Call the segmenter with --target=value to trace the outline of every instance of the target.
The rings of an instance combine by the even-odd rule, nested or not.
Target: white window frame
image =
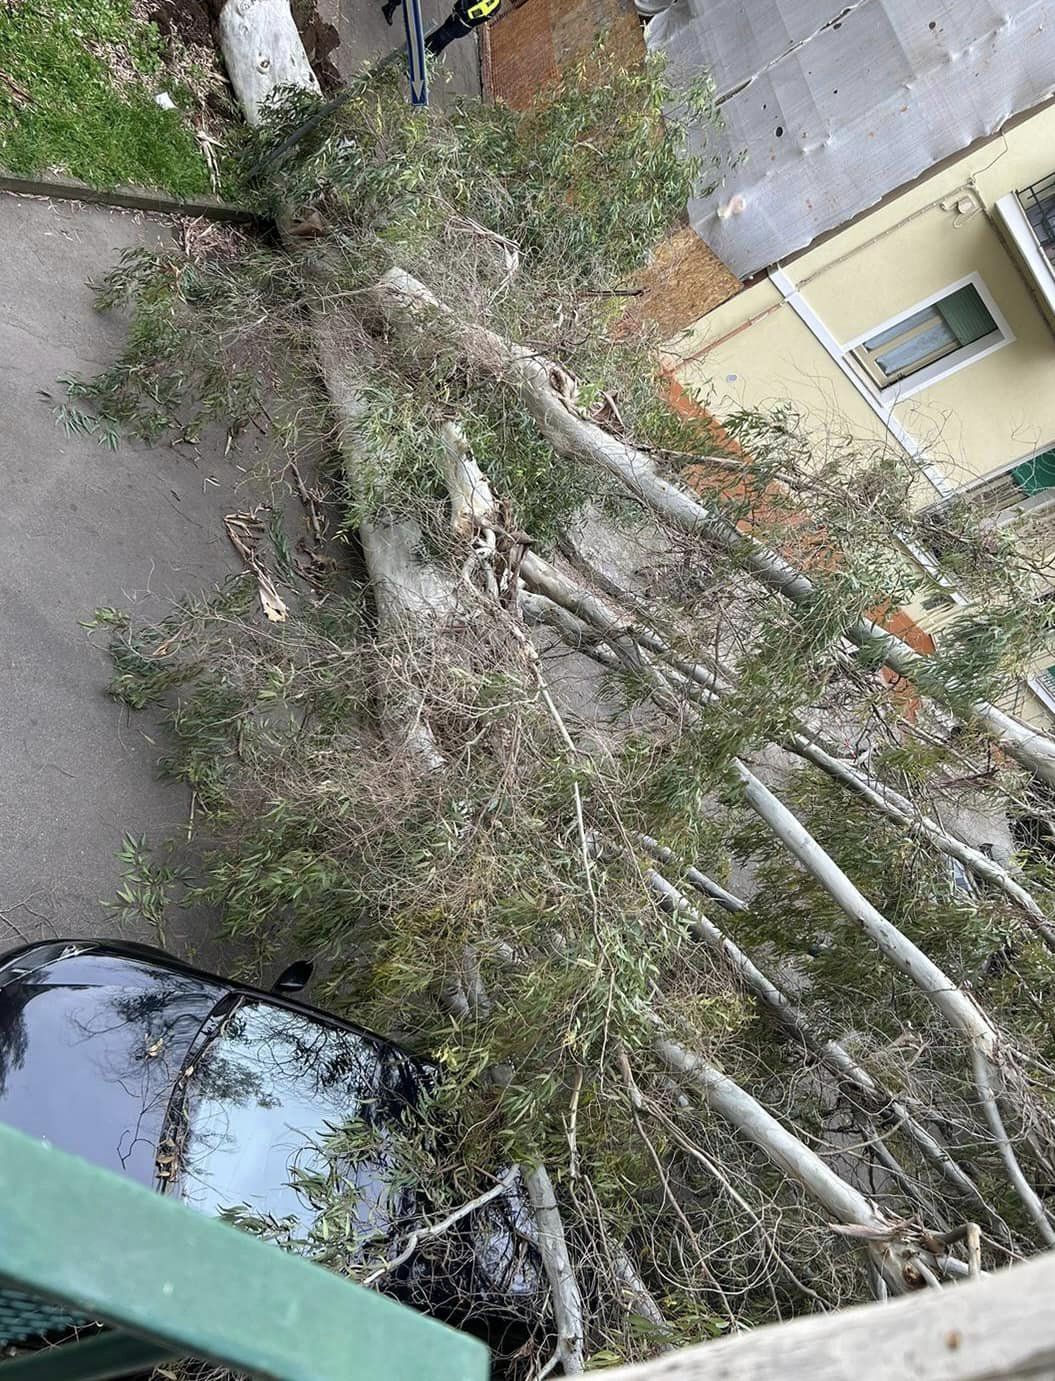
[[[1020,255],[1046,312],[1049,322],[1055,322],[1055,270],[1041,249],[1039,242],[1015,192],[1010,192],[996,201],[994,209],[1008,237]]]
[[[1038,456],[1055,449],[1055,438],[1048,444],[1038,443],[1025,455],[996,467],[986,474],[966,483],[955,491],[955,497],[968,499],[993,481],[1009,474],[1014,470]],[[1014,504],[993,513],[990,520],[997,527],[1004,526],[1035,510],[1055,504],[1055,486],[1030,495],[1023,494]]]
[[[980,275],[975,272],[944,287],[842,345],[841,349],[850,365],[882,404],[889,406],[904,400],[946,378],[972,363],[1015,341],[1015,336]],[[996,329],[977,341],[962,347],[900,380],[885,386],[878,385],[852,353],[868,341],[967,286],[973,286],[996,324]]]

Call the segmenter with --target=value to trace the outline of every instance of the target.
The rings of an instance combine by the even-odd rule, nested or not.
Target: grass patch
[[[212,191],[208,165],[190,123],[198,98],[184,80],[176,80],[166,62],[163,41],[156,27],[136,17],[131,0],[6,0],[0,0],[0,163],[12,172],[29,175],[58,170],[97,187],[131,184],[164,190],[178,196],[192,196]],[[153,98],[164,89],[172,98],[178,109],[162,110]]]

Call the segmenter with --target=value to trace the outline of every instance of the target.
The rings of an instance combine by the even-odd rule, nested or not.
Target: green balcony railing
[[[352,1283],[316,1265],[0,1124],[0,1344],[2,1381],[88,1381],[143,1372],[168,1359],[189,1357],[279,1381],[488,1381],[488,1350],[478,1341]],[[27,1351],[26,1334],[69,1332],[63,1344]]]

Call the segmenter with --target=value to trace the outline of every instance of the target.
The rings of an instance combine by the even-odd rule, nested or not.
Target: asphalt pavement
[[[64,374],[92,375],[114,358],[125,339],[125,321],[96,312],[87,279],[104,275],[124,248],[155,243],[165,227],[141,214],[0,194],[0,471],[4,479],[0,526],[0,951],[29,938],[123,933],[154,941],[144,928],[122,927],[103,907],[121,881],[117,853],[126,832],[162,838],[185,827],[191,802],[185,789],[159,780],[155,765],[162,741],[150,714],[130,714],[105,694],[110,671],[105,634],[91,639],[78,623],[103,606],[133,609],[145,617],[158,616],[184,595],[211,587],[239,566],[221,524],[224,513],[245,504],[244,477],[230,457],[124,442],[113,452],[84,435],[66,435],[54,416]],[[168,938],[173,948],[189,956],[207,954],[211,920],[198,914],[174,926]]]
[[[150,712],[131,713],[108,697],[109,664],[105,633],[91,636],[79,625],[100,607],[129,609],[142,618],[159,617],[186,595],[209,589],[240,566],[223,529],[223,514],[251,503],[246,474],[218,445],[190,450],[123,441],[113,452],[89,436],[66,433],[55,419],[63,375],[93,375],[116,357],[126,337],[125,320],[96,312],[89,280],[101,278],[126,248],[153,244],[167,232],[164,221],[128,211],[0,193],[0,471],[5,479],[0,514],[0,951],[34,938],[120,934],[155,943],[158,937],[142,926],[121,923],[105,907],[122,881],[118,852],[126,833],[162,840],[185,831],[192,802],[186,789],[159,779],[155,764],[165,742]],[[377,0],[319,0],[320,16],[336,24],[341,42],[332,59],[345,78],[405,44],[400,13],[389,26]],[[475,34],[450,46],[439,61],[431,98],[480,94],[478,45]],[[171,949],[198,962],[224,964],[214,940],[215,917],[177,912],[164,938]],[[421,0],[427,32],[448,16],[450,0]]]

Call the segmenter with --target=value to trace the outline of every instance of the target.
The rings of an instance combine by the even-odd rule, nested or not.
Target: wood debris
[[[256,508],[249,512],[232,513],[225,516],[223,521],[228,537],[245,564],[256,580],[260,603],[267,620],[274,622],[286,621],[288,611],[270,575],[257,556],[256,548],[264,529],[257,516],[260,510]]]

